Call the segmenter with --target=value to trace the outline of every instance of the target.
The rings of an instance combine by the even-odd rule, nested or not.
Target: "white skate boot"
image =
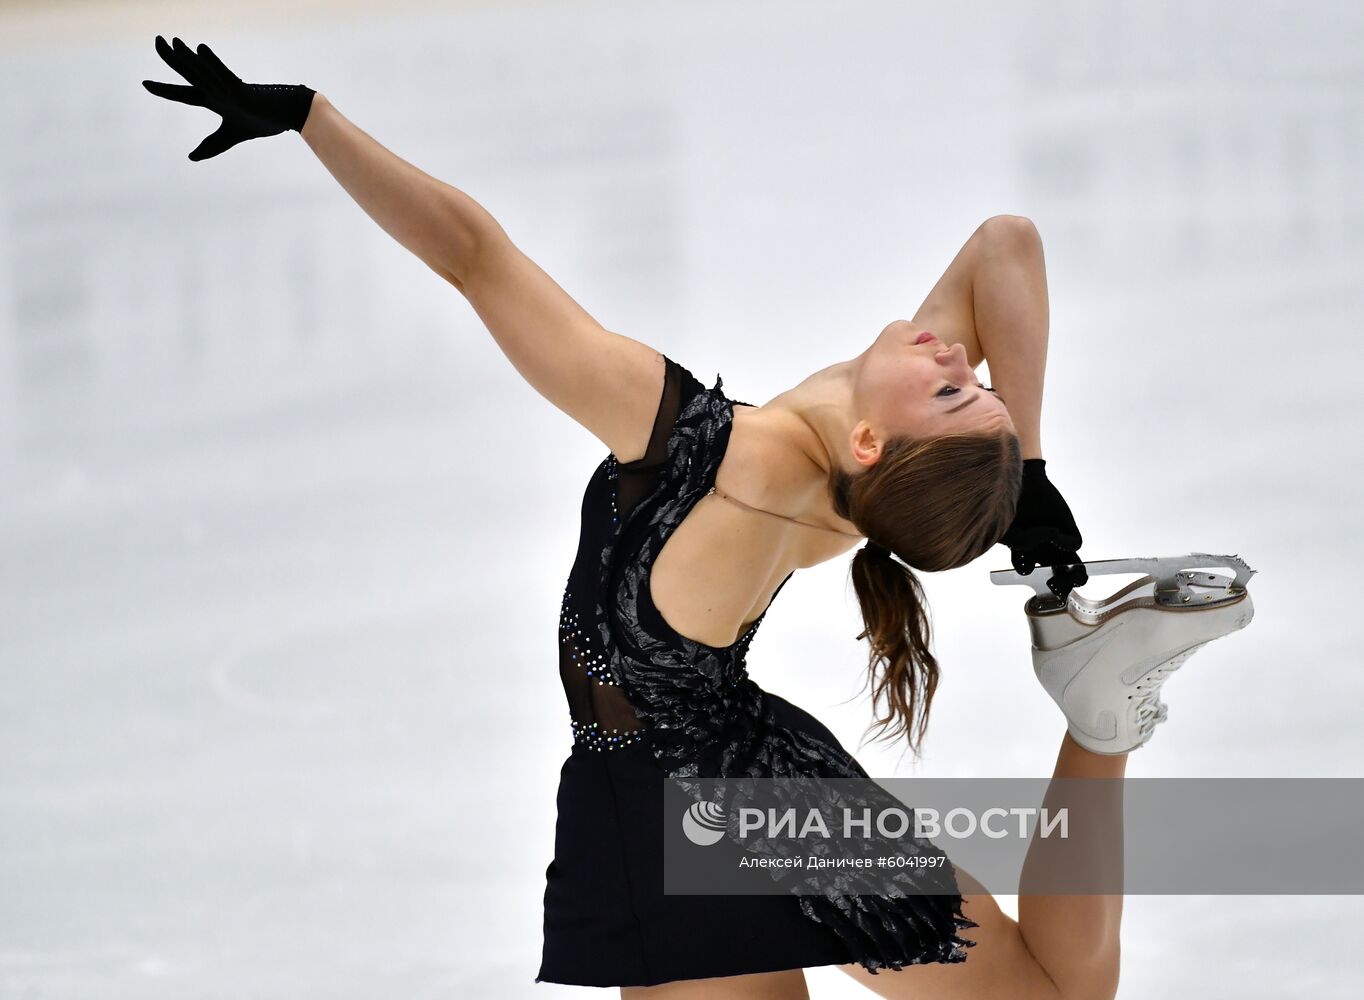
[[[1051,594],[1045,582],[1049,574],[1043,566],[1024,576],[1011,569],[990,573],[991,581],[1002,585],[1029,584],[1037,593],[1024,604],[1032,636],[1034,669],[1041,683],[1066,716],[1072,738],[1084,748],[1100,754],[1122,754],[1144,745],[1168,713],[1158,694],[1165,679],[1204,644],[1246,626],[1253,617],[1253,605],[1246,586],[1254,571],[1240,557],[1197,553],[1185,556],[1085,562],[1088,575],[1149,573],[1104,600],[1092,601],[1072,591],[1064,603]],[[1209,567],[1233,569],[1234,577],[1205,572]]]

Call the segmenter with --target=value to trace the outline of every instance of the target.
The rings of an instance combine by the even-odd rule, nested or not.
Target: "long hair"
[[[855,475],[834,465],[827,480],[836,513],[852,522],[874,545],[861,547],[854,557],[850,571],[865,626],[857,638],[869,638],[868,680],[871,686],[874,723],[886,740],[903,734],[917,755],[939,679],[938,663],[930,648],[931,632],[925,593],[912,568],[931,573],[967,565],[997,543],[1013,521],[1021,487],[1022,461],[1018,436],[1002,430],[990,433],[954,434],[922,440],[901,436],[889,440],[877,462]]]

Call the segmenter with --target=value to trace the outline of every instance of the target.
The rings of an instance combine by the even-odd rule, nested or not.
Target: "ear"
[[[855,426],[850,435],[850,446],[854,459],[863,466],[870,466],[879,460],[883,446],[870,424],[864,420],[860,420]]]

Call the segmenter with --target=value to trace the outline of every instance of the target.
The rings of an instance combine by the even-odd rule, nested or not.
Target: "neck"
[[[793,388],[778,395],[768,404],[779,407],[798,417],[808,430],[803,444],[808,457],[827,475],[835,465],[855,474],[859,469],[849,453],[849,441],[855,421],[853,417],[853,386],[859,358],[831,365],[815,372]]]
[[[855,474],[860,468],[850,455],[848,443],[854,425],[852,397],[854,381],[859,358],[830,365],[814,373],[792,388],[781,393],[762,407],[789,415],[784,422],[790,439],[808,461],[811,478],[818,477],[808,490],[809,504],[805,516],[861,537],[856,525],[835,513],[827,485],[830,470],[836,466]]]

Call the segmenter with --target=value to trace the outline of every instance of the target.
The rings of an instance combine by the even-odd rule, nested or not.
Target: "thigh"
[[[965,871],[958,867],[957,872],[963,896],[963,914],[980,926],[961,931],[961,936],[976,943],[966,950],[966,962],[954,964],[937,963],[907,967],[899,971],[883,970],[873,975],[858,964],[839,967],[878,995],[889,1000],[980,1000],[999,997],[1011,1000],[1056,1000],[1058,993],[1050,978],[1029,952],[1019,932],[1017,922],[1002,912],[993,897]]]
[[[809,1000],[803,972],[798,970],[682,981],[649,987],[621,987],[621,1000]]]

